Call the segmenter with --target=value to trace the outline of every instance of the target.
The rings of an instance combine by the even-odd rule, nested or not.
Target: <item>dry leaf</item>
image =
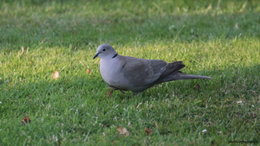
[[[25,117],[20,121],[24,124],[26,124],[31,122],[30,118],[29,117]]]
[[[118,127],[117,130],[119,134],[125,136],[129,136],[130,133],[129,132],[126,128],[122,127]]]
[[[86,69],[86,73],[89,74],[93,73],[92,72],[92,70],[90,69]]]
[[[58,71],[54,71],[52,74],[52,79],[56,80],[60,77],[60,73]]]
[[[146,128],[144,129],[146,134],[148,135],[152,134],[153,130],[152,132],[152,129],[148,128]]]

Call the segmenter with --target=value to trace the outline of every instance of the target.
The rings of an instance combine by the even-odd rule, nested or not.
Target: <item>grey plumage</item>
[[[110,46],[106,44],[98,46],[96,55],[93,57],[95,58],[99,56],[101,58],[100,65],[100,69],[101,75],[105,82],[111,87],[115,89],[122,90],[129,90],[135,92],[140,92],[157,84],[158,84],[175,80],[192,79],[210,79],[210,77],[197,75],[193,75],[182,73],[180,70],[186,66],[181,62],[183,61],[179,61],[168,63],[162,60],[154,60],[142,59],[126,56],[117,55],[116,51]]]

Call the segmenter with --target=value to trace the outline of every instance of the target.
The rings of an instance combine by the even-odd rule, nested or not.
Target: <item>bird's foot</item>
[[[109,90],[107,93],[107,94],[109,97],[112,96],[112,95],[114,91],[115,90]]]

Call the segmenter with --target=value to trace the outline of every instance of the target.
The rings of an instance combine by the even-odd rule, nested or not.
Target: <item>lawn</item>
[[[260,111],[260,2],[256,0],[162,0],[128,0],[122,1],[108,0],[79,0],[75,1],[63,0],[1,0],[0,5],[0,145],[86,145],[216,145],[259,144],[260,125],[259,121]],[[189,80],[164,83],[149,89],[139,94],[115,92],[110,98],[107,94],[108,89],[101,77],[99,71],[99,59],[93,60],[92,58],[98,45],[107,43],[113,46],[119,54],[149,59],[161,59],[169,62],[178,60],[182,60],[187,65],[182,71],[188,73],[211,76],[213,80]],[[58,79],[52,76],[55,71],[60,73]],[[24,117],[29,117],[31,122],[22,121]],[[125,127],[126,131],[120,134]]]

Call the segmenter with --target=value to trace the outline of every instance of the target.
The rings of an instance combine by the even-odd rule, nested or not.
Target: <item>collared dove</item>
[[[101,58],[100,63],[100,72],[103,79],[112,89],[122,91],[129,90],[135,93],[140,92],[157,84],[161,83],[175,80],[192,79],[210,79],[210,77],[206,76],[195,75],[185,74],[179,71],[186,66],[181,62],[183,61],[179,61],[168,63],[162,60],[154,60],[142,59],[126,56],[122,56],[117,53],[112,46],[106,44],[102,44],[97,48],[97,52],[93,58],[94,60],[97,56]]]

